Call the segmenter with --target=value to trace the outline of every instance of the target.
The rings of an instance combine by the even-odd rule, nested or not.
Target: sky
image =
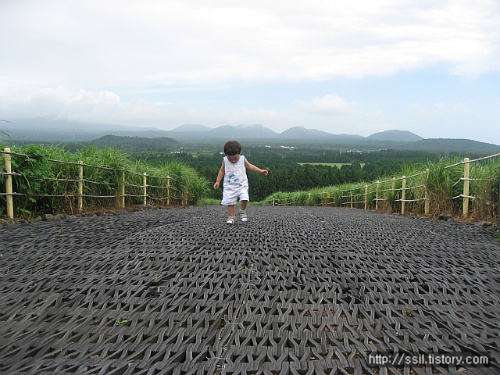
[[[209,0],[0,0],[0,120],[13,122],[40,117],[72,121],[158,128],[168,130],[187,124],[200,124],[211,127],[260,124],[279,133],[294,126],[323,130],[335,134],[356,134],[364,136],[387,130],[407,130],[425,138],[466,138],[500,145],[500,0],[272,0]]]

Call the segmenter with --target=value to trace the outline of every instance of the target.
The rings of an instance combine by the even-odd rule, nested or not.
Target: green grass
[[[172,196],[171,204],[185,204],[196,205],[208,192],[208,182],[204,179],[192,168],[177,162],[156,166],[143,162],[134,161],[130,154],[114,148],[99,148],[95,145],[84,147],[73,153],[66,151],[62,146],[39,146],[30,145],[21,147],[11,146],[11,151],[30,156],[28,157],[12,155],[12,170],[20,175],[13,178],[13,191],[27,195],[14,197],[15,216],[33,216],[44,213],[73,213],[76,209],[77,181],[78,177],[78,166],[48,161],[50,159],[74,163],[81,161],[87,165],[107,168],[84,167],[84,180],[96,182],[100,184],[84,183],[84,194],[95,196],[115,196],[120,194],[119,188],[122,182],[123,170],[126,170],[126,195],[142,195],[143,173],[148,174],[148,194],[160,197],[166,195],[166,189],[157,188],[167,184],[165,177],[169,176]],[[103,198],[97,199],[85,198],[85,207],[89,210],[116,206],[118,200],[111,198]],[[139,197],[126,197],[126,205],[142,204],[143,199]],[[2,175],[0,179],[0,191],[5,191],[5,183],[6,177]],[[5,205],[0,205],[0,216],[5,214]],[[159,204],[167,200],[150,200],[150,203]],[[59,195],[65,197],[41,197],[44,195]]]
[[[342,166],[347,165],[349,166],[353,164],[351,163],[327,163],[309,162],[302,162],[304,163],[299,163],[297,164],[304,165],[316,165],[327,166],[336,167],[340,169]],[[360,164],[362,168],[364,167],[365,163],[360,163]]]
[[[455,215],[461,215],[463,198],[453,199],[463,193],[464,182],[459,180],[463,177],[464,169],[464,164],[449,168],[447,167],[462,161],[458,158],[444,158],[437,162],[428,162],[426,166],[407,165],[403,167],[401,174],[394,179],[390,176],[380,176],[379,181],[379,198],[385,201],[378,201],[378,209],[393,212],[401,212],[402,191],[394,189],[402,189],[402,176],[407,176],[405,199],[416,201],[405,203],[405,212],[425,213],[425,197],[429,198],[430,215],[438,215],[444,213]],[[377,205],[375,189],[377,181],[364,182],[363,181],[335,186],[331,186],[296,192],[280,192],[272,194],[262,201],[261,204],[271,204],[274,198],[275,203],[291,205],[319,205],[327,202],[331,205],[336,206],[351,207],[351,191],[354,202],[360,202],[352,205],[357,208],[364,208],[365,194],[365,186],[369,184],[368,193],[368,209],[374,209]],[[470,164],[470,195],[475,197],[471,202],[469,209],[471,219],[494,221],[498,221],[499,199],[499,182],[500,158],[495,158]],[[323,163],[329,165],[335,163]]]
[[[198,202],[200,206],[201,205],[220,205],[221,201],[220,199],[208,198],[203,198]]]

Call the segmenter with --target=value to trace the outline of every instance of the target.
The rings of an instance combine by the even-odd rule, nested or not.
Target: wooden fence
[[[428,169],[416,174],[382,181],[377,181],[371,184],[357,186],[346,190],[330,191],[322,191],[320,199],[321,205],[328,206],[337,206],[378,210],[387,209],[404,214],[408,213],[408,206],[414,210],[428,215],[431,209],[430,204],[433,199],[432,195],[439,189],[429,187],[429,175],[433,172]],[[470,195],[471,183],[476,183],[480,181],[492,181],[492,179],[471,178],[470,171],[471,164],[499,157],[500,153],[472,160],[466,158],[456,164],[445,166],[444,170],[463,167],[461,171],[454,174],[461,175],[458,180],[452,183],[452,189],[461,192],[448,198],[454,201],[462,199],[461,213],[465,219],[469,214],[471,201],[480,199],[480,197]],[[294,205],[291,192],[290,197],[272,198],[271,203],[274,206]],[[314,202],[313,193],[309,193],[308,202]],[[464,184],[460,190],[460,183]],[[418,210],[414,209],[418,204]]]
[[[168,176],[150,176],[145,172],[141,174],[123,169],[116,169],[86,164],[82,161],[72,162],[49,159],[46,161],[65,166],[66,177],[58,178],[53,178],[38,176],[23,175],[12,170],[12,157],[31,158],[27,155],[13,152],[9,148],[5,148],[1,153],[4,157],[4,171],[0,171],[0,176],[5,176],[5,192],[0,192],[0,196],[5,197],[7,219],[14,219],[14,197],[24,197],[28,200],[34,200],[42,198],[58,198],[64,201],[74,211],[82,212],[85,207],[85,203],[94,200],[107,200],[113,202],[109,204],[123,208],[130,204],[152,204],[166,206],[173,204],[182,205],[186,204],[186,198],[180,195],[172,184],[173,180]],[[14,178],[23,179],[30,182],[37,181],[41,183],[51,182],[57,184],[57,191],[45,194],[35,194],[28,192],[14,192]],[[105,182],[93,180],[86,176],[85,172],[91,169],[96,169],[109,172],[117,178],[114,182]],[[100,189],[92,188],[99,185]],[[24,208],[19,207],[22,213]]]
[[[431,171],[428,169],[417,174],[410,176],[404,176],[383,181],[378,181],[371,184],[341,191],[342,195],[341,206],[360,207],[367,209],[373,209],[378,210],[380,202],[388,202],[392,205],[399,204],[401,214],[407,214],[407,203],[423,202],[423,214],[429,214],[430,206],[430,190],[426,180]],[[463,165],[462,176],[451,186],[454,188],[463,182],[461,193],[452,197],[452,200],[462,199],[462,214],[465,219],[469,214],[470,202],[479,197],[470,195],[471,182],[476,181],[485,181],[488,179],[474,179],[470,178],[470,164],[499,157],[500,153],[472,160],[466,158],[458,163],[444,167],[444,169],[456,168]],[[327,205],[335,204],[331,201],[332,192],[323,192],[322,200],[322,204]],[[401,187],[395,187],[399,181]],[[383,186],[388,184],[390,184],[389,188]],[[388,194],[393,198],[387,197]]]

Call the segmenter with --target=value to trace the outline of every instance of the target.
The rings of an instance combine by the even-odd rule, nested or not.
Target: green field
[[[340,169],[343,165],[350,165],[353,163],[324,163],[312,162],[310,163],[299,163],[297,164],[304,165],[318,165],[329,166],[334,167],[335,166]],[[363,168],[365,164],[366,163],[360,163],[361,167]]]

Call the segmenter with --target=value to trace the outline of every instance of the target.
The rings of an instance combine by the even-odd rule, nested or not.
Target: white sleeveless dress
[[[223,198],[221,204],[224,205],[232,205],[236,204],[237,200],[249,200],[248,187],[248,179],[246,173],[245,159],[244,155],[241,155],[238,161],[234,163],[229,162],[225,156],[223,159],[225,171],[223,183]]]

